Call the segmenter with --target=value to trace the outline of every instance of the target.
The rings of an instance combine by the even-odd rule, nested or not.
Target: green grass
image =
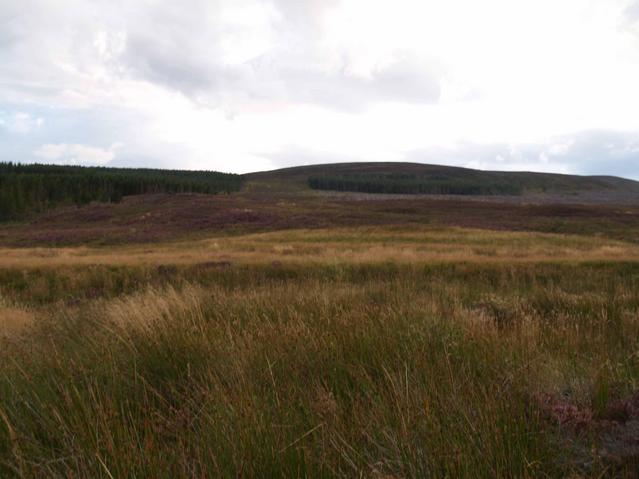
[[[169,274],[148,268],[97,268],[83,277],[79,269],[34,270],[22,294],[17,287],[5,289],[6,302],[30,306],[36,317],[33,327],[4,340],[0,355],[0,477],[394,477],[564,477],[576,472],[589,476],[631,474],[633,464],[610,464],[596,455],[597,437],[580,436],[572,446],[559,426],[546,418],[537,398],[542,394],[556,394],[603,412],[611,399],[635,392],[639,378],[638,344],[639,266],[635,263],[488,265],[475,264],[389,265],[256,266],[198,273],[178,267]],[[67,295],[85,281],[101,285],[100,294],[69,304]],[[59,288],[36,301],[31,285],[48,274]],[[585,462],[578,459],[575,448],[592,456]]]

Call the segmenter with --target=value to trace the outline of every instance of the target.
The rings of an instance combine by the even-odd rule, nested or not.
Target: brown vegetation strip
[[[322,228],[339,226],[431,224],[489,229],[552,232],[592,235],[596,234],[611,238],[634,240],[639,237],[639,206],[547,204],[525,204],[457,199],[364,199],[356,202],[321,196],[306,195],[272,196],[259,191],[251,194],[213,196],[190,194],[168,195],[147,195],[127,198],[120,204],[93,204],[78,208],[72,207],[58,209],[37,217],[26,223],[0,226],[0,244],[10,246],[41,245],[73,245],[91,243],[105,244],[154,242],[213,234],[232,234],[300,228]]]

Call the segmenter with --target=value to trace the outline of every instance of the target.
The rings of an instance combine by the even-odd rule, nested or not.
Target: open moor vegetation
[[[14,264],[10,258],[21,250],[6,250],[2,267],[0,319],[0,477],[501,477],[632,476],[636,463],[637,386],[639,378],[639,268],[634,244],[602,239],[521,233],[429,229],[411,230],[380,229],[299,231],[219,238],[149,247],[32,249]]]
[[[606,177],[526,176],[528,187],[541,178],[553,185],[543,195],[531,196],[526,185],[519,196],[448,198],[309,189],[308,178],[352,176],[413,181],[440,168],[421,165],[364,164],[305,167],[241,176],[210,176],[212,193],[241,188],[229,195],[177,193],[191,176],[139,173],[153,193],[77,206],[72,194],[55,208],[0,227],[0,478],[366,477],[385,478],[637,477],[639,454],[639,210],[632,200],[636,183]],[[68,170],[62,176],[93,175],[102,182],[109,170]]]

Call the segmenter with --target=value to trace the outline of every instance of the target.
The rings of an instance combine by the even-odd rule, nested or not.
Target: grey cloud
[[[555,138],[543,143],[510,145],[505,143],[499,144],[481,145],[469,143],[458,144],[454,149],[434,148],[408,152],[405,157],[406,161],[441,164],[492,170],[517,170],[557,172],[586,175],[612,175],[639,180],[639,132],[621,132],[606,130],[581,131],[573,135]]]
[[[639,41],[639,1],[634,1],[624,10],[622,18],[619,27],[622,30],[635,36],[637,41]]]
[[[193,0],[186,5],[168,0],[158,0],[151,9],[148,4],[98,1],[90,3],[69,0],[66,7],[52,8],[42,0],[25,0],[0,6],[0,51],[3,61],[0,65],[0,101],[56,101],[67,91],[83,93],[84,83],[98,71],[107,72],[113,79],[128,78],[146,81],[179,92],[207,106],[232,108],[235,99],[314,103],[331,108],[357,110],[379,101],[431,103],[439,100],[440,67],[399,53],[394,62],[374,71],[366,78],[348,74],[352,59],[338,48],[328,52],[322,42],[324,17],[339,1],[308,0],[304,2],[285,0],[256,3],[249,0],[238,0],[234,5],[271,5],[260,25],[232,25],[224,20],[222,1]],[[269,48],[243,63],[224,62],[224,53],[237,39],[253,37],[255,27],[270,38]],[[112,38],[121,38],[122,50],[104,56],[96,43],[97,33]],[[329,58],[341,58],[341,64],[326,64]]]
[[[81,88],[78,77],[86,72],[88,66],[96,65],[95,54],[92,48],[94,31],[97,21],[92,9],[100,11],[104,5],[100,2],[90,5],[86,2],[71,0],[64,4],[53,6],[39,0],[22,0],[18,2],[1,2],[0,7],[0,71],[0,102],[18,102],[54,105],[57,96],[66,90]]]
[[[621,132],[602,130],[596,130],[581,133],[575,137],[575,143],[563,157],[562,160],[580,174],[610,174],[619,176],[639,179],[639,132]]]
[[[436,102],[439,97],[439,76],[434,67],[412,58],[400,56],[395,63],[373,72],[372,78],[361,78],[346,74],[350,62],[345,58],[340,68],[326,70],[317,44],[322,38],[318,19],[331,3],[310,2],[311,8],[301,8],[299,2],[277,0],[275,5],[283,15],[270,26],[276,41],[270,50],[240,65],[228,65],[223,62],[221,44],[227,36],[237,34],[221,24],[204,21],[216,13],[216,8],[205,2],[195,4],[196,8],[178,12],[164,4],[146,19],[128,27],[127,33],[127,48],[121,60],[129,72],[137,77],[175,89],[194,99],[218,106],[225,98],[246,97],[258,100],[292,101],[314,103],[334,108],[359,109],[377,101]]]
[[[405,60],[394,63],[389,67],[376,72],[374,79],[376,88],[379,93],[379,97],[390,100],[394,99],[409,102],[413,102],[434,103],[439,97],[440,91],[439,82],[439,78],[433,67]]]
[[[440,79],[446,72],[441,65],[397,51],[393,61],[387,62],[363,76],[352,74],[353,59],[336,44],[328,53],[322,39],[329,13],[341,0],[212,0],[133,2],[121,0],[64,0],[0,0],[0,108],[12,115],[21,111],[44,121],[41,128],[31,128],[28,134],[15,134],[0,126],[0,159],[24,160],[41,145],[67,143],[106,148],[117,142],[126,143],[110,163],[117,165],[181,167],[191,145],[167,145],[144,129],[150,124],[144,113],[122,104],[112,104],[120,80],[138,80],[186,95],[202,106],[222,107],[234,114],[235,105],[253,102],[308,103],[339,110],[360,111],[378,102],[436,103],[440,96]],[[561,170],[586,174],[615,174],[639,179],[639,133],[602,131],[583,132],[541,144],[517,145],[499,144],[489,145],[459,144],[455,150],[430,149],[406,153],[406,160],[495,169]],[[231,25],[221,16],[224,5],[270,5],[273,15],[266,14],[260,27],[270,39],[265,50],[242,62],[224,61],[229,44],[254,33],[250,24]],[[265,155],[277,166],[291,166],[295,164],[368,160],[292,147],[274,155]],[[625,16],[631,28],[639,32],[639,0],[627,8]],[[92,100],[81,108],[63,100],[68,92]],[[102,47],[95,40],[102,31],[108,40]],[[99,102],[101,90],[115,94]]]
[[[216,14],[217,2],[195,1],[187,9],[175,2],[159,2],[158,7],[146,12],[138,11],[126,24],[126,49],[120,60],[131,75],[179,90],[190,95],[206,90],[216,90],[222,86],[222,76],[228,75],[220,61],[221,53],[219,46],[221,39],[221,25],[208,23],[207,19]]]
[[[624,14],[625,17],[628,21],[633,23],[639,21],[639,2],[634,2],[625,9]]]
[[[333,72],[311,71],[288,65],[278,65],[276,59],[270,60],[262,58],[252,63],[253,68],[259,73],[255,76],[263,82],[259,88],[248,88],[252,98],[264,99],[282,97],[288,100],[305,103],[313,103],[344,110],[361,110],[371,103],[383,101],[393,101],[419,103],[433,103],[438,100],[440,93],[440,86],[438,77],[427,65],[401,60],[377,70],[368,78],[359,77],[346,74],[342,71]]]
[[[341,59],[341,65],[329,71],[322,70],[321,30],[325,14],[340,3],[336,0],[311,0],[307,2],[292,0],[273,0],[285,19],[278,27],[281,43],[276,50],[253,62],[255,66],[263,64],[268,65],[266,77],[289,93],[291,99],[345,109],[361,109],[372,103],[383,101],[422,103],[436,103],[440,94],[440,81],[443,71],[442,67],[434,63],[430,64],[421,59],[397,51],[394,61],[372,71],[370,77],[363,78],[348,73],[352,61],[345,52],[338,51],[332,52]],[[257,70],[261,75],[265,71]]]

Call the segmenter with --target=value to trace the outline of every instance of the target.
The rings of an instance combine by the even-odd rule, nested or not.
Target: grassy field
[[[604,237],[406,225],[278,231],[145,245],[6,248],[0,251],[0,477],[386,477],[635,477],[639,455],[636,439],[639,428],[639,245]]]

